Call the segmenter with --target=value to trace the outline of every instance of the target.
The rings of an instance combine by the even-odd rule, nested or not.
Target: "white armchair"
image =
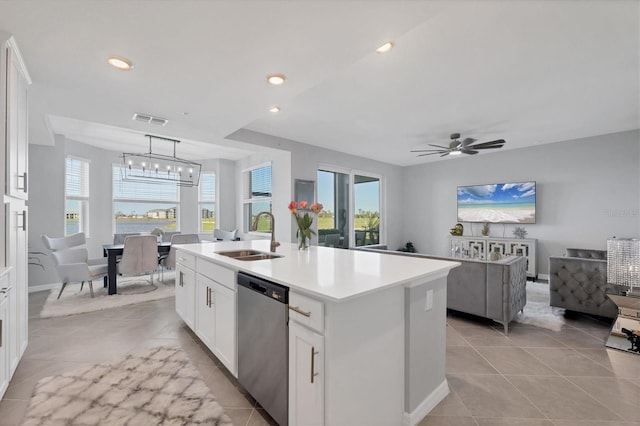
[[[66,287],[68,283],[77,282],[81,282],[81,291],[86,280],[88,282],[92,299],[94,295],[92,283],[94,279],[107,276],[107,265],[90,265],[87,263],[88,259],[88,253],[86,248],[72,248],[68,249],[53,251],[52,254],[58,275],[63,284],[57,298],[59,299],[63,291]]]

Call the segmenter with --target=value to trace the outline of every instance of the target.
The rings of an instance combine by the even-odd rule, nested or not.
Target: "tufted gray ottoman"
[[[574,311],[611,318],[615,318],[618,310],[616,306],[605,294],[605,290],[617,291],[621,290],[618,286],[607,284],[607,250],[567,249],[567,255],[563,257],[550,257],[549,264],[550,305]]]

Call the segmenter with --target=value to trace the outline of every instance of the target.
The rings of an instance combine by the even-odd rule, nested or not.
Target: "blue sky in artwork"
[[[458,187],[458,191],[457,196],[459,204],[480,204],[497,203],[501,204],[510,203],[535,203],[536,186],[535,182],[524,182],[520,183],[512,183],[470,186]]]

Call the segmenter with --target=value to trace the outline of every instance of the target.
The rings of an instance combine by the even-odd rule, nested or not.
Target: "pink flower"
[[[310,210],[316,214],[318,214],[323,209],[323,205],[320,203],[315,203],[310,206]]]
[[[292,211],[294,211],[296,208],[296,203],[295,201],[291,201],[288,206],[288,209]]]
[[[308,203],[306,202],[308,201],[299,201],[298,204],[298,208],[303,209],[305,209],[306,208]]]

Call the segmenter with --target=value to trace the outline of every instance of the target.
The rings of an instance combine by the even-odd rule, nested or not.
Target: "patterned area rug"
[[[101,280],[94,282],[94,298],[91,297],[87,283],[80,292],[80,284],[70,284],[63,292],[61,298],[57,299],[59,289],[51,290],[39,315],[40,318],[58,317],[100,310],[171,297],[175,295],[175,271],[164,271],[164,283],[154,276],[154,285],[145,277],[118,277],[118,294],[109,296]]]
[[[555,331],[560,331],[565,324],[564,314],[565,310],[561,308],[551,307],[549,303],[550,296],[549,291],[549,285],[545,283],[539,283],[528,281],[526,285],[527,295],[527,302],[524,308],[524,312],[518,314],[514,319],[515,322],[526,324]]]
[[[39,381],[30,402],[23,425],[107,425],[111,426],[122,425],[232,425],[230,420],[200,377],[198,372],[180,348],[163,346],[140,354],[129,355],[118,361],[85,367],[62,375],[45,378]]]

